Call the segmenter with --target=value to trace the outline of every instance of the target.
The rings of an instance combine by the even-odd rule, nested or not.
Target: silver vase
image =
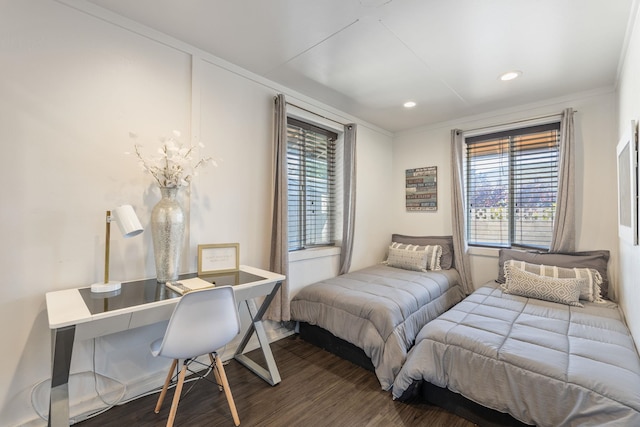
[[[179,188],[175,187],[160,187],[162,198],[153,208],[151,214],[151,225],[157,280],[160,283],[177,280],[179,272],[180,258],[183,243],[185,227],[185,219],[184,210],[176,198],[178,193]]]

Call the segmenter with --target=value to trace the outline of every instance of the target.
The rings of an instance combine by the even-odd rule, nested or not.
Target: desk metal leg
[[[75,325],[52,330],[51,340],[52,370],[48,426],[69,426],[69,391],[68,387],[70,367],[72,353],[75,334]]]
[[[270,346],[262,320],[262,318],[274,298],[282,283],[283,282],[277,282],[272,291],[265,299],[259,309],[256,308],[256,304],[252,299],[246,300],[247,307],[252,318],[252,323],[245,334],[235,353],[234,358],[272,386],[278,384],[281,380],[281,378],[271,351]],[[255,332],[259,341],[260,347],[264,356],[268,369],[265,369],[243,353],[250,339]]]

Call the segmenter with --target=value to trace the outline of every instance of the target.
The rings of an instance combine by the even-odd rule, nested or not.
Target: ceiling
[[[596,89],[614,87],[630,21],[635,9],[634,0],[283,0],[88,0],[93,3],[183,41],[252,72],[347,113],[393,132]],[[510,70],[523,71],[520,78],[506,82],[499,80],[499,75]],[[408,110],[401,105],[409,99],[418,105]]]

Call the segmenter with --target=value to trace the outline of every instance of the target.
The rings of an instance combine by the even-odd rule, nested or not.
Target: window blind
[[[469,244],[476,245],[502,247],[520,246],[547,249],[551,242],[557,197],[560,123],[551,123],[466,138],[467,210],[467,236]]]
[[[288,230],[289,238],[288,243],[290,251],[317,246],[334,244],[336,176],[335,163],[337,134],[330,131],[290,117],[288,121],[287,151],[288,173]]]

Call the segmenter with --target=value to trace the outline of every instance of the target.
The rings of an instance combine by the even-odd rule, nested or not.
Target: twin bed
[[[313,296],[322,288],[330,293],[338,289],[333,298],[299,295],[292,302],[292,316],[338,340],[351,351],[361,350],[371,361],[383,389],[392,391],[394,399],[407,400],[419,396],[483,425],[534,425],[547,426],[584,425],[640,425],[640,358],[618,305],[606,300],[608,251],[556,254],[501,250],[499,263],[502,267],[496,281],[486,284],[462,300],[456,268],[415,272],[386,265],[378,265],[311,286]],[[404,238],[407,243],[433,243],[395,235],[393,241]],[[416,297],[416,288],[428,289],[426,293]],[[393,289],[390,293],[378,292],[379,288]],[[360,293],[364,294],[363,303],[358,303]]]
[[[453,244],[450,237],[416,237],[393,235],[392,240],[399,246],[391,250],[386,264],[375,265],[305,287],[291,300],[291,318],[301,323],[301,337],[326,343],[324,347],[363,366],[374,370],[384,390],[389,390],[406,357],[408,351],[422,327],[460,301],[464,296],[457,271],[453,267]],[[432,269],[427,270],[427,262]]]
[[[495,284],[482,287],[449,311],[424,327],[394,383],[393,394],[395,398],[409,398],[421,382],[450,390],[484,406],[508,414],[526,424],[545,426],[596,425],[640,426],[640,368],[633,342],[616,306],[611,303],[583,303],[584,308],[507,294]]]

